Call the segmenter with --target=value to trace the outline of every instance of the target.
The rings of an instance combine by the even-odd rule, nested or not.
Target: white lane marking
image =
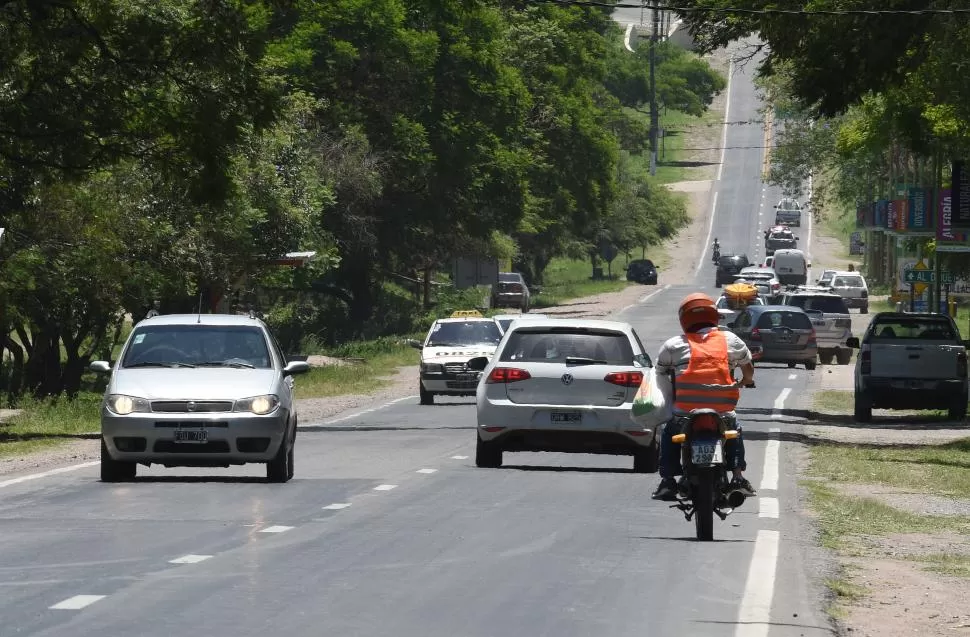
[[[432,474],[438,471],[437,469],[429,468],[424,468],[417,470],[417,473],[422,474]]]
[[[769,433],[780,433],[781,431],[781,429],[777,427],[773,427],[768,429]]]
[[[630,40],[632,31],[635,25],[632,23],[628,23],[626,29],[624,36],[624,45],[627,50],[634,53],[634,49],[631,47]]]
[[[780,440],[769,440],[766,445],[762,477],[760,490],[777,490],[779,479],[779,462]]]
[[[334,503],[329,505],[322,507],[323,510],[339,510],[350,507],[352,505],[349,503]]]
[[[706,251],[711,244],[711,239],[712,235],[718,196],[718,192],[715,191],[712,198],[712,202],[710,212],[710,219],[708,231],[705,243],[702,247],[697,266],[695,270],[695,279],[700,272],[700,271],[707,253]]]
[[[655,296],[665,291],[672,286],[668,284],[661,288],[643,296],[638,300],[638,304],[642,304],[645,303]]]
[[[0,481],[0,488],[6,487],[33,480],[40,479],[60,474],[74,471],[89,467],[92,467],[100,464],[100,461],[93,461],[72,465],[34,474],[30,474],[2,481]]]
[[[725,157],[727,142],[727,137],[729,117],[731,101],[731,92],[734,68],[734,60],[732,59],[729,64],[727,84],[725,93],[726,95],[724,117],[724,123],[722,128],[721,147],[721,152],[720,163],[718,168],[716,180],[720,181],[722,177],[722,173],[725,161]]]
[[[757,535],[753,554],[748,573],[744,592],[739,609],[735,637],[767,637],[769,631],[780,539],[780,532],[772,530],[760,530]]]
[[[282,533],[290,530],[294,528],[292,526],[274,525],[261,530],[260,533]]]
[[[381,491],[389,491],[397,487],[397,485],[391,484],[384,484],[377,486],[372,490]]]
[[[325,426],[342,422],[385,409],[403,401],[412,400],[419,397],[418,395],[411,395],[395,399],[378,406],[329,420],[318,423],[302,424],[299,426]]]
[[[788,377],[789,380],[793,380],[797,379],[797,375],[793,373],[790,373]]]
[[[784,388],[774,402],[773,409],[772,418],[781,418],[782,416],[781,411],[783,410],[785,401],[792,391],[791,388]]]
[[[84,594],[71,597],[49,607],[49,609],[64,610],[80,610],[106,597],[105,595],[82,595]]]
[[[170,560],[169,563],[174,564],[195,564],[206,560],[211,558],[211,555],[201,555],[189,554],[184,556]]]
[[[775,519],[779,518],[779,500],[776,498],[766,497],[768,498],[759,498],[759,518],[768,518]]]
[[[452,459],[460,460],[464,460],[469,458],[469,456],[461,455],[451,456]]]

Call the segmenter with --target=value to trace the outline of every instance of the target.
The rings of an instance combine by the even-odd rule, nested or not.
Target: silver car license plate
[[[693,442],[691,445],[692,463],[700,465],[716,464],[722,462],[722,440],[713,441]]]
[[[207,442],[207,431],[203,428],[197,429],[177,429],[174,433],[175,436],[174,440],[178,443],[186,443],[203,444]]]
[[[578,423],[582,422],[582,412],[578,411],[553,411],[550,415],[551,422],[556,423]]]

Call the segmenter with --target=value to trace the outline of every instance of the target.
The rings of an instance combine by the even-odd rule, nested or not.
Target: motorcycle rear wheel
[[[692,499],[695,511],[694,517],[697,541],[713,541],[713,533],[715,490],[715,477],[713,473],[705,472],[698,476],[698,481],[693,487]]]

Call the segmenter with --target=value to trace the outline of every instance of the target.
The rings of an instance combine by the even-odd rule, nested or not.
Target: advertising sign
[[[953,160],[951,164],[952,184],[951,227],[958,230],[970,230],[970,169],[963,160]]]
[[[930,219],[928,207],[930,202],[930,190],[919,188],[912,188],[909,192],[907,222],[906,227],[910,230],[925,230],[930,228]]]

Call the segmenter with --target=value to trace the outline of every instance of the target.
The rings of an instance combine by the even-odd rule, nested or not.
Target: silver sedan
[[[102,404],[101,480],[109,483],[134,479],[137,464],[173,466],[227,466],[265,462],[268,481],[285,482],[293,477],[297,417],[293,396],[293,375],[308,371],[307,362],[288,362],[262,320],[238,315],[162,315],[140,321],[131,332],[113,369],[107,361],[91,362],[92,371],[112,374]]]

